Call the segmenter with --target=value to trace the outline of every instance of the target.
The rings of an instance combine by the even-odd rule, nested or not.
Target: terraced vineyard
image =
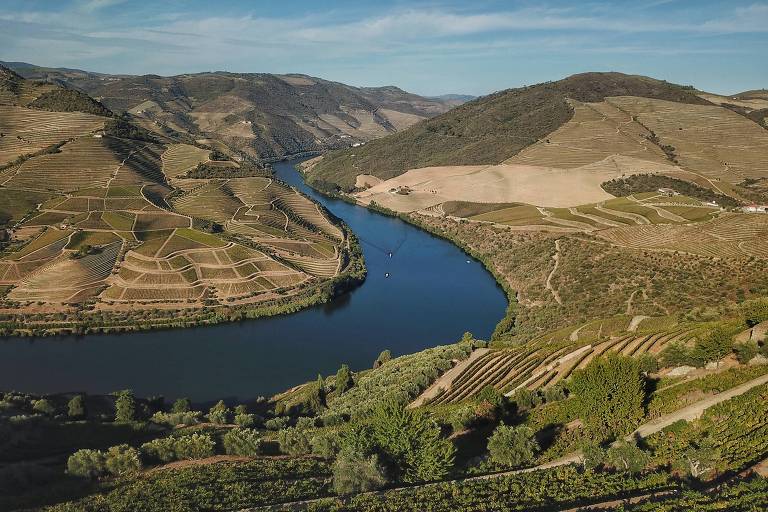
[[[440,382],[446,387],[428,403],[435,404],[445,404],[459,402],[475,395],[487,386],[491,386],[509,395],[520,389],[536,390],[549,388],[570,377],[574,371],[585,367],[594,359],[609,352],[615,352],[626,356],[639,357],[645,354],[657,355],[670,343],[687,343],[695,339],[700,328],[681,325],[673,328],[636,333],[626,331],[585,341],[576,340],[553,333],[533,340],[520,347],[489,351],[476,359],[449,382]],[[583,327],[572,332],[585,331]]]
[[[6,322],[21,312],[35,312],[38,323],[51,326],[48,315],[63,314],[56,326],[74,326],[68,315],[88,304],[107,324],[112,314],[123,318],[143,309],[153,314],[159,308],[181,310],[180,320],[200,314],[213,307],[242,308],[245,315],[251,310],[277,311],[277,305],[323,300],[319,291],[327,281],[343,273],[353,259],[345,233],[319,206],[281,182],[268,177],[220,179],[175,179],[180,174],[209,159],[209,150],[195,146],[122,138],[101,133],[106,118],[87,114],[37,111],[16,106],[0,106],[0,164],[22,154],[31,156],[0,173],[0,198],[4,198],[0,221],[11,223],[12,243],[0,256],[0,285],[8,289],[0,308]],[[28,333],[34,322],[26,322],[17,332]],[[58,149],[31,154],[56,143]],[[235,162],[221,162],[224,166],[237,167]]]

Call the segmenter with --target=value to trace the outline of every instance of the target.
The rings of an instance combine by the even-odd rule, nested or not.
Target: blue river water
[[[507,303],[503,291],[482,265],[449,242],[433,236],[398,219],[384,216],[342,201],[325,198],[305,185],[293,162],[275,163],[276,176],[317,200],[351,227],[361,240],[369,275],[362,286],[326,305],[311,308],[289,315],[197,328],[100,335],[35,338],[5,338],[0,341],[0,390],[45,393],[69,391],[105,393],[121,389],[133,389],[138,396],[163,395],[169,398],[186,396],[197,402],[221,398],[244,400],[280,391],[323,374],[334,373],[343,362],[355,370],[367,368],[384,348],[399,355],[458,340],[466,330],[486,340],[503,315]]]

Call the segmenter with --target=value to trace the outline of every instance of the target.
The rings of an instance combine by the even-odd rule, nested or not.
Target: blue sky
[[[506,1],[340,1],[312,0],[285,1],[79,0],[0,0],[0,60],[25,61],[40,65],[70,67],[110,73],[153,74],[167,75],[215,70],[242,72],[304,73],[360,86],[395,85],[420,94],[464,93],[478,95],[510,87],[558,79],[577,72],[610,70],[648,75],[724,94],[768,86],[768,1],[659,0],[622,2]]]

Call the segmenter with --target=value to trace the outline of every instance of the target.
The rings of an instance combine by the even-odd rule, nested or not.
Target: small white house
[[[746,206],[742,208],[743,211],[747,213],[768,213],[768,205],[762,205],[752,204]]]

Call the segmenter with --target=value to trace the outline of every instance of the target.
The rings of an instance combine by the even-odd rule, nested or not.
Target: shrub
[[[449,419],[453,432],[459,432],[467,429],[472,426],[476,419],[476,414],[475,409],[471,406],[465,405],[452,412]]]
[[[278,439],[281,451],[286,454],[295,456],[304,455],[311,453],[311,447],[308,436],[304,431],[297,428],[287,428],[278,432]]]
[[[94,479],[105,474],[106,472],[105,456],[103,452],[97,450],[87,449],[83,449],[76,452],[68,458],[67,465],[67,473],[74,476]]]
[[[488,441],[488,447],[491,459],[495,463],[509,467],[516,467],[530,464],[534,460],[536,452],[539,450],[539,446],[534,437],[534,433],[529,427],[523,426],[515,427],[504,425],[500,425],[494,432]]]
[[[641,373],[648,374],[657,372],[659,368],[658,360],[653,356],[651,354],[645,353],[638,358],[638,363]]]
[[[171,410],[172,413],[182,413],[187,412],[191,410],[191,402],[189,398],[178,398],[173,404]]]
[[[297,429],[302,430],[312,429],[316,427],[316,419],[313,417],[309,417],[303,416],[296,419],[296,425],[295,425]]]
[[[542,404],[542,397],[536,392],[526,388],[522,388],[514,392],[512,398],[517,405],[518,410],[530,410]]]
[[[739,343],[733,345],[733,350],[739,362],[743,364],[747,363],[757,355],[759,351],[759,346],[755,343],[747,342],[745,343]]]
[[[323,426],[327,427],[340,425],[345,422],[345,418],[343,415],[335,413],[328,413],[320,417],[320,420]]]
[[[209,436],[204,434],[195,433],[183,436],[176,438],[174,448],[177,459],[197,459],[209,457],[214,455],[215,441]]]
[[[632,430],[644,415],[643,405],[645,397],[645,385],[638,363],[635,359],[611,353],[607,356],[592,360],[585,368],[574,372],[569,387],[573,394],[575,410],[591,437],[598,440],[610,439]]]
[[[333,459],[339,452],[341,448],[338,439],[338,435],[334,432],[328,433],[319,433],[310,439],[311,452],[316,455],[326,459]]]
[[[337,459],[333,467],[333,487],[337,494],[348,494],[365,492],[379,489],[387,485],[388,481],[384,467],[376,455],[363,456],[354,453],[342,452]]]
[[[81,419],[87,416],[85,401],[83,395],[75,395],[68,403],[68,417],[75,419]]]
[[[230,455],[249,456],[256,456],[262,454],[264,446],[263,441],[256,430],[245,428],[235,428],[226,433],[223,438],[223,445],[226,453]]]
[[[53,404],[49,400],[42,398],[33,402],[32,408],[34,412],[51,416],[55,414],[55,408]]]
[[[336,374],[335,379],[335,389],[338,395],[342,394],[352,387],[354,383],[351,372],[348,366],[345,364],[341,366],[341,367]]]
[[[732,351],[733,338],[733,334],[730,329],[722,326],[715,326],[707,335],[702,337],[695,345],[691,354],[694,360],[696,366],[701,367],[708,362],[720,360]]]
[[[768,298],[763,298],[759,299],[751,300],[743,303],[740,308],[745,322],[747,326],[752,327],[764,321],[768,320]]]
[[[267,420],[264,425],[267,430],[271,430],[276,431],[281,430],[287,427],[290,419],[286,416],[282,416]]]
[[[141,470],[141,462],[138,450],[125,444],[114,446],[109,448],[105,457],[105,466],[107,471],[112,474],[117,476],[135,472]]]
[[[234,422],[235,424],[241,427],[252,427],[263,423],[263,418],[255,414],[241,413],[235,415]]]
[[[623,441],[619,441],[610,447],[606,453],[606,464],[616,470],[622,472],[633,474],[640,473],[650,461],[649,455],[638,447],[635,443]]]
[[[375,361],[374,360],[373,368],[376,369],[392,359],[391,352],[390,350],[383,350],[379,355]]]
[[[232,412],[226,405],[223,400],[219,400],[210,410],[208,416],[209,421],[213,423],[221,425],[223,424],[227,424],[231,421]]]
[[[187,425],[185,426],[194,425],[200,423],[203,414],[199,411],[188,411],[186,412],[173,412],[169,413],[159,412],[155,413],[150,419],[151,422],[166,425],[172,427],[180,425]]]
[[[177,460],[175,446],[176,448],[176,438],[170,437],[166,437],[164,438],[159,438],[143,444],[141,447],[141,451],[148,457],[159,462],[169,462]]]

